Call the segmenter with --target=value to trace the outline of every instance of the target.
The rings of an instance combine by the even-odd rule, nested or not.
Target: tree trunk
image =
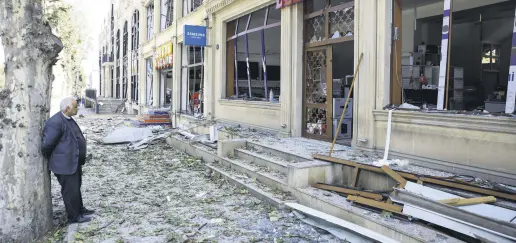
[[[52,34],[50,26],[44,21],[41,0],[0,0],[0,34],[5,52],[5,72],[6,78],[5,89],[0,92],[0,242],[31,242],[41,237],[47,232],[53,228],[52,213],[52,205],[50,195],[50,181],[47,163],[40,151],[42,128],[49,114],[51,84],[53,79],[52,68],[56,61],[57,56],[63,47],[59,38]]]

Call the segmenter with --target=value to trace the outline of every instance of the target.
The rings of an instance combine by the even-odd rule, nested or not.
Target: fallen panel
[[[459,206],[458,208],[465,210],[469,212],[503,221],[509,222],[516,217],[516,211],[492,205],[486,204],[475,204],[477,205]],[[463,198],[456,195],[425,186],[416,183],[408,182],[405,187],[407,191],[417,195],[420,195],[426,198],[436,201],[445,200],[443,199]]]
[[[440,203],[422,196],[417,195],[402,189],[396,189],[391,198],[395,202],[404,204],[403,211],[404,214],[451,229],[470,236],[475,237],[475,234],[482,237],[489,236],[497,236],[506,239],[516,240],[516,225],[508,222],[494,219],[461,209],[461,207],[455,207]]]
[[[459,220],[448,216],[439,214],[429,210],[409,204],[404,205],[403,213],[411,216],[455,231],[472,237],[478,239],[488,239],[493,242],[502,243],[507,243],[514,242],[516,238],[501,234],[497,232],[483,228],[477,226],[464,221]]]
[[[127,143],[139,141],[145,139],[145,138],[153,136],[152,130],[147,128],[122,127],[122,128],[117,129],[110,133],[110,134],[103,138],[103,143],[106,144],[114,144]]]
[[[285,203],[285,205],[291,208],[299,211],[307,215],[317,218],[321,219],[327,222],[337,226],[342,227],[358,234],[372,240],[384,243],[394,243],[398,241],[383,235],[371,230],[352,223],[344,220],[322,212],[316,210],[296,203]]]

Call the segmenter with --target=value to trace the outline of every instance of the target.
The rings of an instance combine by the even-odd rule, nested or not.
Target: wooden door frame
[[[322,46],[307,48],[305,48],[303,57],[303,86],[302,109],[302,125],[303,127],[302,132],[302,136],[308,138],[327,141],[332,141],[333,137],[333,85],[332,62],[332,45],[325,45],[327,46]],[[307,69],[307,53],[311,51],[319,51],[324,49],[326,52],[326,104],[307,104],[306,95]],[[306,129],[307,119],[307,108],[326,108],[326,135],[316,135],[308,133]]]

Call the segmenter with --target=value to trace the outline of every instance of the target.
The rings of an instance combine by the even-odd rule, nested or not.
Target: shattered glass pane
[[[348,36],[354,36],[354,7],[350,7],[346,8],[332,12],[329,12],[329,18],[330,38],[338,38]]]
[[[326,109],[316,108],[307,108],[306,111],[306,132],[310,134],[319,135],[326,135],[327,129],[326,120],[327,116]]]
[[[324,49],[319,51],[311,51],[307,52],[307,62],[306,89],[306,102],[313,104],[322,104],[326,103],[327,96],[326,83],[326,54]]]
[[[316,17],[306,20],[306,25],[307,29],[306,33],[307,33],[306,39],[308,43],[310,43],[324,40],[325,38],[325,33],[324,29],[325,21],[325,15],[321,15]]]

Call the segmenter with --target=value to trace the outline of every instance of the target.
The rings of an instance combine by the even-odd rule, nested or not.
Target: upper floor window
[[[189,13],[194,11],[199,7],[202,5],[204,0],[183,0],[183,16],[185,16],[189,14]]]
[[[127,20],[124,24],[123,33],[123,57],[125,57],[127,56],[128,46],[128,25]]]
[[[138,50],[139,44],[139,11],[137,10],[133,13],[132,22],[132,43],[131,50]]]
[[[161,0],[161,19],[160,23],[161,27],[161,31],[165,30],[166,29],[172,24],[173,18],[173,1],[171,0]]]
[[[152,38],[154,33],[153,22],[154,24],[153,18],[154,20],[154,5],[152,4],[147,7],[147,40],[153,39]]]

